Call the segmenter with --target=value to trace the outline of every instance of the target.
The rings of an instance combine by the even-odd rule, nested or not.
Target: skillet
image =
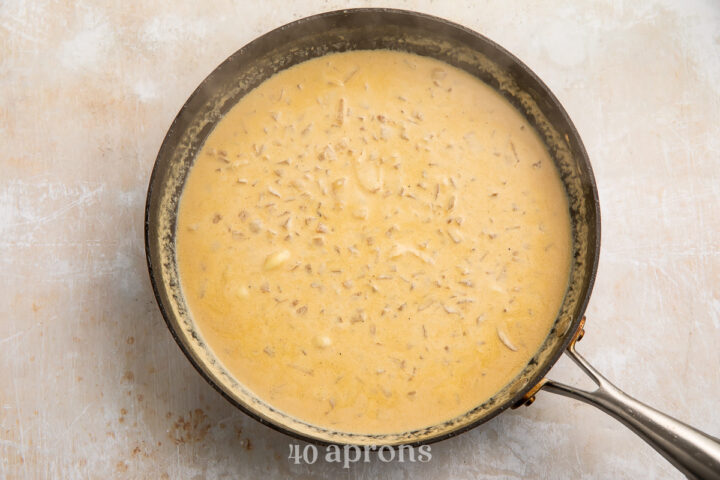
[[[176,116],[158,153],[148,189],[145,224],[146,257],[155,295],[165,320],[176,342],[201,375],[223,396],[254,419],[285,433],[313,443],[388,446],[428,444],[457,435],[490,420],[507,409],[530,404],[541,389],[590,403],[623,422],[690,478],[720,478],[720,441],[643,404],[621,392],[588,363],[575,349],[575,344],[583,335],[584,314],[596,275],[600,243],[600,216],[598,194],[588,155],[573,124],[558,100],[531,70],[503,48],[479,34],[457,24],[416,12],[388,9],[354,9],[326,13],[299,20],[265,34],[231,55],[202,82]],[[503,95],[533,125],[558,168],[570,205],[573,257],[568,287],[560,311],[543,344],[520,373],[491,398],[455,419],[419,430],[379,435],[332,431],[294,419],[256,397],[225,370],[194,325],[185,301],[178,276],[175,246],[176,217],[183,187],[195,157],[215,125],[246,93],[277,72],[304,61],[333,52],[387,48],[436,58],[474,75]],[[547,379],[545,375],[565,351],[599,387],[591,393]]]

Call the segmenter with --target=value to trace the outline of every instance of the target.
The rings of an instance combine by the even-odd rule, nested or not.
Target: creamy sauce
[[[571,233],[567,199],[556,168],[535,131],[519,113],[495,91],[471,75],[433,59],[391,51],[355,51],[316,58],[280,72],[246,95],[215,127],[192,168],[182,196],[177,227],[177,252],[182,288],[193,318],[214,353],[240,382],[269,404],[306,422],[334,430],[371,434],[407,431],[443,422],[472,409],[501,389],[526,365],[547,335],[557,315],[567,285],[571,255]]]

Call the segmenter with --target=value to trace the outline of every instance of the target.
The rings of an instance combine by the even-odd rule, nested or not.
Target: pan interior
[[[482,37],[437,19],[401,12],[366,10],[361,12],[331,14],[295,23],[268,34],[229,58],[199,87],[178,116],[160,152],[151,183],[148,206],[148,256],[157,295],[168,324],[186,353],[203,374],[232,401],[258,418],[293,434],[324,442],[382,445],[431,441],[463,430],[490,418],[511,404],[550,367],[564,347],[582,313],[590,288],[596,261],[597,236],[594,186],[585,153],[575,131],[557,102],[534,76],[504,51]],[[216,124],[231,107],[250,90],[275,73],[305,60],[334,52],[368,49],[401,50],[438,59],[462,69],[495,88],[523,114],[541,137],[561,174],[569,202],[573,231],[573,257],[569,285],[558,318],[542,346],[520,374],[492,398],[468,412],[449,421],[421,430],[395,434],[371,435],[336,432],[305,423],[276,410],[252,394],[226,371],[195,328],[180,287],[175,251],[175,229],[179,201],[187,175],[197,153]]]

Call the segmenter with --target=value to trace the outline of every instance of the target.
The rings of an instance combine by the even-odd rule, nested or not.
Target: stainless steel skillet
[[[597,406],[626,424],[690,478],[720,478],[720,441],[631,399],[612,385],[575,351],[575,341],[582,335],[583,316],[596,274],[600,241],[600,220],[598,194],[589,160],[579,136],[559,101],[530,69],[497,44],[462,26],[415,12],[386,9],[361,9],[332,12],[302,19],[265,34],[233,54],[203,81],[180,111],[169,130],[158,155],[148,189],[145,230],[147,260],[156,298],[169,328],[181,349],[204,378],[233,404],[257,420],[290,435],[317,443],[389,445],[430,443],[454,436],[485,422],[511,407],[531,403],[539,389],[569,396]],[[380,435],[332,431],[302,422],[257,398],[224,369],[195,327],[184,300],[178,276],[175,249],[175,228],[179,199],[195,156],[218,121],[243,95],[275,73],[300,62],[332,52],[358,49],[393,49],[433,57],[469,72],[496,89],[525,116],[544,142],[560,173],[568,196],[573,230],[573,262],[567,292],[552,330],[527,366],[496,395],[457,418],[420,430]],[[545,375],[564,351],[599,385],[595,392],[587,392],[546,379]]]

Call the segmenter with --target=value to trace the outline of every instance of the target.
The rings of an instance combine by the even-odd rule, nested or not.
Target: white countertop
[[[432,461],[423,464],[373,461],[344,469],[336,464],[293,465],[286,459],[293,440],[246,417],[217,394],[191,366],[172,339],[155,304],[144,258],[143,227],[145,193],[155,155],[175,114],[202,79],[228,55],[262,33],[305,15],[354,6],[394,6],[437,15],[463,24],[500,43],[536,71],[565,106],[583,138],[594,167],[601,199],[603,235],[600,269],[588,311],[587,334],[577,348],[603,373],[632,395],[713,435],[720,436],[720,15],[720,4],[710,0],[623,2],[424,1],[386,2],[334,1],[197,2],[187,1],[58,3],[44,0],[0,3],[0,443],[0,478],[456,478],[578,478],[589,479],[682,478],[667,462],[616,421],[584,404],[543,392],[532,407],[508,412],[480,428],[432,446]],[[576,367],[562,358],[550,376],[586,385]]]

